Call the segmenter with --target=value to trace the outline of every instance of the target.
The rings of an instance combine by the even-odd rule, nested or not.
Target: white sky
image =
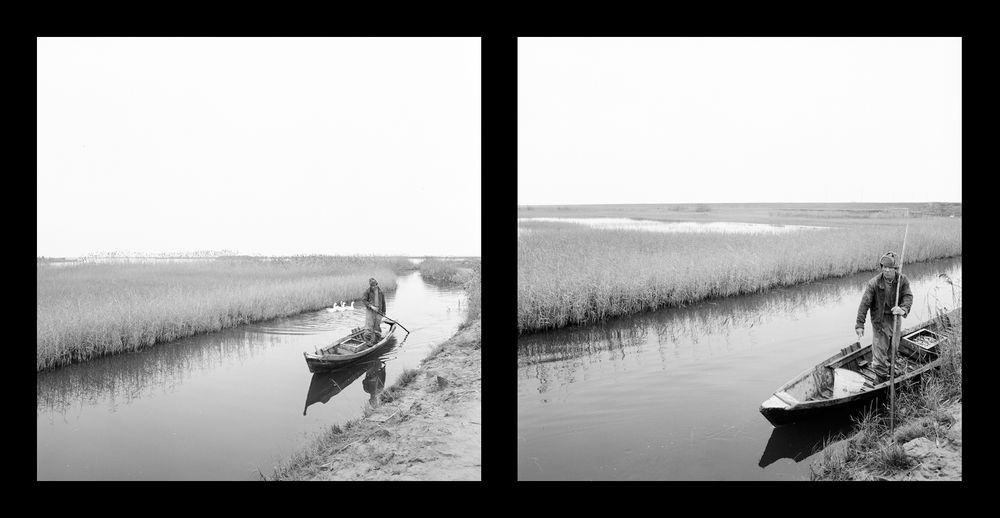
[[[961,202],[961,38],[519,38],[518,43],[518,204],[829,202]]]
[[[37,42],[37,253],[41,256],[74,256],[101,251],[163,252],[228,249],[251,254],[311,254],[480,255],[481,58],[479,38],[40,38]]]

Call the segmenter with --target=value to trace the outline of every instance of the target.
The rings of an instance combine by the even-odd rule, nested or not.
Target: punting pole
[[[386,320],[397,324],[402,328],[409,334],[410,333],[408,329],[407,329],[400,323],[396,320],[386,316],[386,315],[378,311],[379,310],[372,310],[381,316]]]
[[[895,382],[895,377],[894,372],[895,368],[896,354],[900,337],[900,315],[894,315],[894,327],[891,345],[890,374],[890,440],[894,433],[895,399],[895,392],[894,388]],[[900,255],[899,268],[896,281],[897,285],[895,307],[899,305],[899,294],[901,283],[902,268],[905,251],[906,239],[908,232],[908,223],[904,232],[904,238],[903,247]]]

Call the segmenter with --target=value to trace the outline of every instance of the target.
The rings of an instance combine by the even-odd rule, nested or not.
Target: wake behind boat
[[[774,426],[807,419],[830,410],[865,405],[888,397],[890,383],[886,381],[875,385],[870,363],[872,354],[871,345],[862,347],[857,341],[812,368],[805,371],[780,387],[760,406],[760,411]],[[940,345],[948,339],[945,335],[949,328],[961,322],[961,307],[950,312],[902,331],[896,358],[896,385],[913,380],[940,365]]]

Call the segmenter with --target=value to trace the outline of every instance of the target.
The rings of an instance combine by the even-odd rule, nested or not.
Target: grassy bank
[[[162,263],[140,264],[92,263],[63,267],[37,264],[37,371],[110,354],[131,351],[195,334],[327,307],[339,301],[359,299],[373,275],[387,291],[395,288],[395,272],[410,267],[407,260],[399,258],[355,256],[351,257],[300,257],[260,260],[247,258],[186,263]]]
[[[903,224],[910,223],[904,261],[915,262],[962,255],[960,218],[915,218],[878,223],[840,220],[811,221],[765,220],[770,223],[819,224],[836,228],[778,234],[700,233],[663,233],[594,229],[580,225],[546,222],[526,222],[519,226],[529,230],[518,235],[518,333],[588,323],[664,307],[680,306],[705,299],[749,293],[863,271],[872,271],[884,250],[902,251]]]
[[[468,272],[472,265],[479,262],[466,260],[460,261],[450,261],[433,258],[429,258],[420,262],[418,267],[422,277],[425,281],[442,284],[463,284],[468,278]]]
[[[821,458],[810,466],[812,480],[900,480],[909,478],[926,479],[961,477],[961,430],[954,425],[960,421],[962,392],[962,328],[960,319],[949,332],[943,333],[950,338],[944,345],[942,368],[925,376],[914,390],[897,392],[895,431],[891,435],[887,412],[877,413],[869,412],[859,419],[855,430],[849,439],[835,438],[823,451]],[[922,459],[935,459],[935,466],[923,466]],[[922,448],[920,438],[926,439],[926,448]]]
[[[481,319],[481,293],[482,289],[481,276],[481,261],[475,261],[471,266],[471,273],[464,282],[464,286],[467,296],[467,301],[468,307],[465,319],[462,328],[467,327],[476,321]]]

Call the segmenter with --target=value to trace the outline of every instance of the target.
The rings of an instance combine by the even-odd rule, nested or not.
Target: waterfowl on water
[[[353,310],[353,303],[349,303],[345,301],[340,301],[330,308],[327,308],[327,310],[333,312],[337,312],[349,310]]]

